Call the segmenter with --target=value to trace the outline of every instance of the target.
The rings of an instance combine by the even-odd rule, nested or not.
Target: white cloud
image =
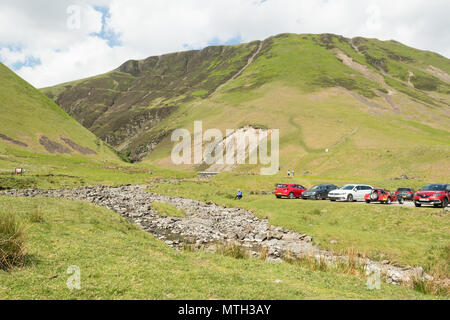
[[[240,37],[244,42],[263,39],[276,34],[285,32],[302,33],[335,33],[349,37],[358,36],[373,37],[385,40],[394,39],[417,48],[435,51],[450,57],[450,35],[448,31],[447,20],[450,4],[447,0],[371,1],[346,0],[311,1],[289,0],[229,0],[225,1],[201,0],[148,0],[66,0],[56,1],[46,0],[36,1],[20,0],[12,1],[0,0],[0,60],[10,66],[25,62],[31,57],[40,61],[40,65],[24,65],[16,71],[27,80],[38,87],[46,86],[102,73],[112,69],[129,59],[139,59],[154,55],[183,50],[187,47],[202,48],[213,40],[225,42],[232,38]],[[97,6],[108,7],[111,15],[107,22],[107,29],[120,36],[120,46],[110,47],[107,40],[96,36],[102,29],[102,13],[93,8]],[[67,28],[68,16],[67,9],[72,4],[81,8],[80,29]]]

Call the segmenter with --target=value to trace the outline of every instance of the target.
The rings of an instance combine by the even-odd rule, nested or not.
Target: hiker
[[[292,177],[295,177],[295,171],[293,169],[292,173]]]
[[[289,169],[287,173],[288,177],[290,177],[291,173]]]
[[[243,198],[243,194],[241,190],[238,190],[238,192],[234,199],[235,200],[241,200]]]

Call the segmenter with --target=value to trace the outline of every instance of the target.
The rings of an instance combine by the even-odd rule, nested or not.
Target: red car
[[[403,204],[403,198],[399,198],[396,194],[382,188],[375,187],[371,193],[366,195],[365,194],[365,199],[366,203],[377,202],[384,204],[390,204],[397,201],[401,204]]]
[[[276,189],[274,193],[277,198],[287,197],[287,198],[291,199],[300,198],[302,197],[302,193],[308,189],[304,187],[304,186],[296,184],[276,184]]]
[[[450,197],[450,184],[431,184],[424,187],[417,192],[414,196],[414,202],[416,207],[420,207],[425,204],[429,205],[433,205],[435,207],[440,207],[444,208],[448,205]]]

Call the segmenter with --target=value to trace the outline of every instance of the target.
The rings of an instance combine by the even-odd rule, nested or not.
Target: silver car
[[[365,195],[372,193],[373,187],[368,185],[356,184],[348,184],[341,188],[333,191],[328,194],[328,196],[331,201],[345,201],[349,202],[360,201],[365,201]]]

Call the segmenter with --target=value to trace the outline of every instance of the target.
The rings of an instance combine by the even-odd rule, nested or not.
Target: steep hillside
[[[158,57],[151,57],[142,61],[128,61],[112,72],[96,77],[65,84],[42,90],[52,99],[87,128],[107,142],[121,149],[125,149],[129,144],[133,144],[135,137],[142,132],[152,128],[177,110],[186,102],[205,98],[224,82],[229,79],[245,66],[251,56],[257,52],[259,43],[255,42],[246,45],[223,47],[210,47],[200,51],[192,51],[170,54]],[[133,147],[132,153],[135,158],[146,153],[148,148],[144,144]],[[150,146],[153,141],[146,141]]]
[[[115,155],[107,147],[103,147],[103,143],[90,132],[82,126],[46,96],[16,75],[0,62],[0,155],[2,162],[7,158],[12,161],[12,157],[18,155],[22,157],[26,154],[46,154],[71,155],[96,159],[114,159]]]
[[[410,176],[441,179],[450,177],[450,132],[448,128],[450,105],[450,60],[435,53],[413,49],[394,41],[359,38],[350,39],[334,35],[306,35],[282,34],[259,42],[229,47],[216,47],[129,62],[112,72],[101,76],[45,89],[43,91],[98,136],[130,154],[136,160],[144,159],[159,165],[171,166],[170,153],[173,145],[170,141],[170,131],[180,127],[192,130],[194,120],[203,120],[204,128],[232,129],[249,126],[280,129],[281,147],[281,167],[323,176],[364,176],[391,177],[406,173]],[[256,167],[243,166],[237,169],[246,172],[256,172]]]

